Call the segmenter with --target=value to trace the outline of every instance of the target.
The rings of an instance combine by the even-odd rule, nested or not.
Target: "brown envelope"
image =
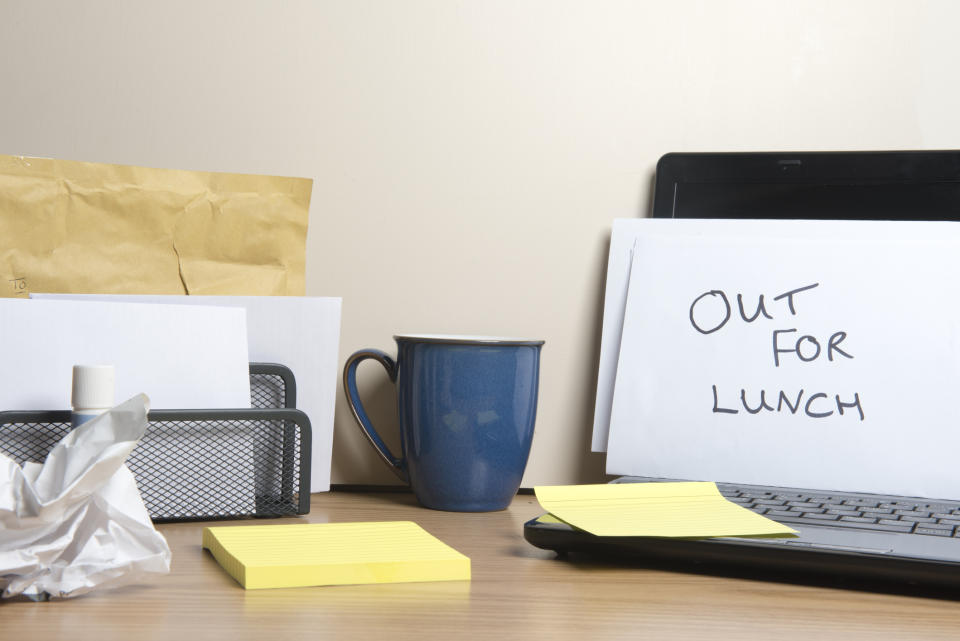
[[[305,247],[312,179],[173,170],[0,155],[0,296],[27,296],[29,292],[84,293],[270,295],[305,295]]]

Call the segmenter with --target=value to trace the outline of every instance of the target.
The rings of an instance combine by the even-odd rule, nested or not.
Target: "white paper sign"
[[[38,298],[101,300],[118,302],[153,303],[238,307],[246,310],[249,339],[249,357],[251,361],[279,363],[290,368],[295,377],[297,392],[297,408],[305,412],[311,421],[312,439],[311,492],[329,491],[334,421],[334,410],[338,379],[338,370],[341,299],[328,297],[207,296],[183,296],[36,294]],[[249,376],[245,381],[249,398]]]
[[[673,237],[650,235],[639,241],[632,263],[611,417],[607,471],[611,473],[960,499],[960,475],[956,474],[955,454],[960,448],[960,307],[960,241],[790,240],[779,238]]]
[[[607,270],[601,347],[592,440],[592,451],[607,451],[610,417],[633,249],[636,239],[652,234],[674,236],[690,236],[707,238],[728,237],[804,239],[896,240],[915,239],[960,238],[960,223],[951,222],[763,220],[635,219],[616,219],[613,225]],[[669,277],[666,265],[657,272],[659,278]]]

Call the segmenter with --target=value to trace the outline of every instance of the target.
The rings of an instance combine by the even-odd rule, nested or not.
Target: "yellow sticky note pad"
[[[203,530],[203,545],[229,574],[247,589],[405,582],[469,580],[471,576],[470,560],[412,522],[339,523],[210,527]]]
[[[535,487],[535,493],[541,506],[562,521],[599,536],[640,536],[697,538],[704,537],[794,536],[796,531],[725,499],[713,482],[651,482],[643,483]]]

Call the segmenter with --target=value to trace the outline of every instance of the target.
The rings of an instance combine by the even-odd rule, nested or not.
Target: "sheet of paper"
[[[960,447],[960,408],[954,400],[960,384],[960,305],[953,293],[960,278],[960,242],[946,234],[944,240],[788,240],[773,238],[672,237],[651,235],[639,243],[633,259],[615,386],[607,460],[608,473],[897,494],[960,499],[960,477],[955,473],[954,454]]]
[[[414,522],[396,521],[391,522],[331,523],[210,527],[203,531],[203,547],[209,550],[225,570],[247,589],[330,585],[462,580],[469,580],[471,576],[470,559],[431,535]]]
[[[734,536],[738,537],[795,535],[796,531],[729,501],[722,496],[714,483],[708,482],[636,483],[535,487],[535,494],[541,506],[562,521],[598,536],[705,537]]]
[[[275,362],[289,367],[295,376],[297,391],[297,408],[305,412],[311,420],[312,443],[311,492],[329,491],[336,393],[338,388],[341,299],[320,297],[212,296],[160,296],[60,295],[34,294],[34,298],[44,298],[189,305],[212,305],[242,308],[246,310],[249,341],[249,359],[256,362]]]
[[[302,295],[304,291],[305,247],[312,183],[310,179],[150,168],[99,163],[0,155],[0,297],[25,297],[31,292],[70,292],[182,294]]]
[[[171,305],[135,305],[118,303],[40,300],[0,299],[0,335],[4,336],[3,365],[0,371],[0,408],[7,410],[53,410],[70,408],[72,368],[73,364],[113,364],[116,372],[116,399],[124,399],[146,392],[157,409],[237,408],[250,406],[249,377],[245,311],[209,306],[188,308]]]
[[[650,235],[678,235],[711,238],[719,236],[792,238],[797,239],[907,239],[960,238],[960,224],[951,222],[761,220],[635,219],[616,219],[613,224],[607,270],[600,356],[592,441],[592,451],[607,451],[612,402],[634,242],[639,238]],[[669,272],[664,268],[656,273],[656,278],[669,278]]]

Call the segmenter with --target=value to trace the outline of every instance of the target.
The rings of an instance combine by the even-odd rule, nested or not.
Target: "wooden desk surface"
[[[4,639],[138,640],[151,639],[336,639],[414,640],[459,638],[538,639],[671,638],[746,639],[871,639],[960,638],[960,601],[784,584],[737,578],[714,577],[582,561],[566,562],[523,541],[522,524],[542,512],[532,495],[519,495],[507,511],[478,514],[443,513],[419,508],[411,494],[334,492],[314,495],[311,514],[303,519],[222,522],[218,525],[299,522],[412,520],[471,558],[473,579],[467,582],[350,586],[244,591],[200,547],[202,523],[160,525],[173,551],[172,572],[143,584],[96,592],[76,599],[41,603],[18,600],[0,602],[0,630]]]

